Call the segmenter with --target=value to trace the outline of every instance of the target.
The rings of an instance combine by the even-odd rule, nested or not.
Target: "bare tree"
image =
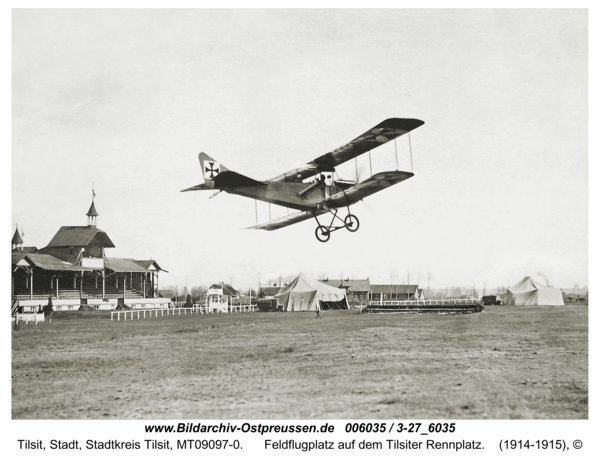
[[[390,284],[394,292],[398,288],[394,287],[394,281],[398,276],[398,272],[396,268],[394,268],[389,271],[390,280]],[[390,298],[392,297],[392,293],[390,293]],[[397,298],[397,293],[395,293],[395,297]]]
[[[433,278],[432,274],[429,270],[427,273],[427,281],[428,285],[427,286],[428,296],[430,296],[431,291],[431,281]]]
[[[410,285],[410,281],[411,275],[410,269],[407,269],[406,274],[406,281],[405,285],[407,285],[407,287],[405,289],[406,293],[408,290],[408,285]],[[409,297],[409,295],[407,292],[406,294],[406,299],[410,298]]]

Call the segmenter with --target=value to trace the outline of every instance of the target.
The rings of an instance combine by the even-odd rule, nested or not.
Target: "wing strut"
[[[411,172],[415,173],[414,172],[413,162],[412,153],[412,148],[411,144],[410,131],[408,134],[409,143],[409,147],[411,163]]]
[[[399,171],[398,161],[397,144],[397,138],[394,138],[395,155],[396,159],[396,167],[397,165],[396,171]],[[396,132],[395,128],[394,127],[394,136]],[[410,137],[410,132],[409,135]]]

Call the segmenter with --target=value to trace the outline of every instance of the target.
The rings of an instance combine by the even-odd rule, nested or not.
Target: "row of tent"
[[[349,309],[345,289],[336,288],[300,274],[297,278],[280,291],[274,296],[285,311],[313,311],[331,308]],[[560,289],[550,287],[542,282],[531,277],[524,277],[520,282],[507,289],[506,293],[501,296],[504,305],[531,305],[564,306],[562,293]]]

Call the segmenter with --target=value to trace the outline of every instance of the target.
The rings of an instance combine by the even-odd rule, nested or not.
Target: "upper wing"
[[[349,188],[331,197],[324,202],[326,206],[333,208],[343,207],[354,203],[366,197],[414,176],[414,173],[398,171],[384,172],[378,173],[364,181]]]
[[[384,121],[348,143],[315,159],[303,167],[291,170],[270,180],[271,181],[288,181],[297,182],[316,174],[318,169],[325,171],[331,171],[334,167],[339,165],[409,132],[424,124],[423,121],[416,119],[408,119],[392,118]]]
[[[254,226],[247,228],[248,229],[276,230],[300,222],[307,220],[311,218],[315,215],[319,215],[323,214],[327,212],[326,210],[315,210],[313,216],[313,212],[302,212],[296,213],[274,220]]]

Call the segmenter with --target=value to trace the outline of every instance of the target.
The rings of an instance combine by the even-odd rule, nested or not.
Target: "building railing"
[[[479,303],[481,300],[473,299],[466,299],[460,298],[458,299],[445,299],[423,300],[419,300],[401,301],[397,300],[379,301],[373,301],[369,302],[369,305],[374,306],[421,306],[434,305],[457,304],[468,304]]]

